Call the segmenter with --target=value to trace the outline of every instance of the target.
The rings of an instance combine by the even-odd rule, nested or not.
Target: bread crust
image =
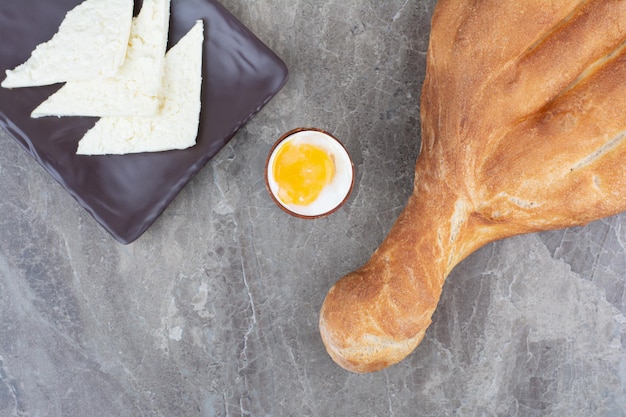
[[[421,150],[416,164],[413,194],[383,243],[362,268],[342,278],[330,289],[320,312],[320,333],[330,355],[339,365],[353,372],[373,372],[396,363],[411,353],[423,338],[441,294],[445,278],[462,259],[489,242],[524,233],[582,225],[626,210],[626,131],[626,24],[626,1],[532,0],[495,0],[477,1],[440,0],[434,11],[420,111],[422,131]]]

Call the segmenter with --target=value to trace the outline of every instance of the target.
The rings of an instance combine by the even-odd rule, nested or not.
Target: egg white
[[[268,186],[278,202],[289,211],[299,215],[312,217],[325,214],[333,210],[342,203],[351,190],[353,182],[353,166],[349,155],[344,147],[334,138],[322,132],[311,130],[305,130],[294,133],[283,140],[273,151],[268,164]],[[273,176],[273,169],[276,156],[281,147],[290,142],[295,145],[308,144],[316,146],[322,149],[333,159],[335,167],[335,174],[331,182],[324,187],[317,199],[308,205],[287,204],[278,197],[279,186]]]

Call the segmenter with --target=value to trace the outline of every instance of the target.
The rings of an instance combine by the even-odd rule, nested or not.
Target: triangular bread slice
[[[123,63],[126,54],[133,12],[133,0],[86,0],[68,12],[55,35],[48,41],[37,46],[28,60],[14,69],[6,71],[6,77],[0,86],[8,88],[39,86],[79,79],[87,79],[113,75]]]
[[[35,109],[32,113],[31,117],[54,116],[151,116],[157,113],[162,103],[162,90],[163,72],[168,33],[170,0],[144,0],[142,8],[137,17],[133,18],[127,52],[125,61],[116,74],[111,77],[102,77],[89,80],[69,81],[60,89]]]
[[[121,154],[147,152],[155,152],[176,149],[184,149],[195,145],[198,131],[200,109],[201,105],[200,99],[202,83],[203,22],[199,20],[190,31],[174,46],[167,53],[165,59],[164,84],[164,104],[159,114],[151,117],[102,117],[85,135],[79,142],[77,153],[86,155],[109,154]]]

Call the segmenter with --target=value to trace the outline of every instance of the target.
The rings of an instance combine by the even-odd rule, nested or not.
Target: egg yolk
[[[311,144],[296,144],[289,142],[278,149],[273,166],[273,176],[279,188],[278,196],[284,203],[304,206],[310,204],[316,200],[326,185],[331,182],[335,174],[335,166],[333,157],[319,147]]]

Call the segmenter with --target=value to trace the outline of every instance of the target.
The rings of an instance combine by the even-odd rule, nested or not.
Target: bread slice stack
[[[133,17],[133,0],[86,0],[68,12],[57,33],[48,41],[37,46],[27,61],[9,72],[1,85],[6,88],[29,87],[64,82],[63,86],[32,111],[31,117],[58,116],[87,116],[100,118],[79,142],[77,154],[120,154],[184,149],[194,145],[196,141],[201,103],[203,25],[200,21],[166,54],[169,25],[170,0],[144,0],[138,15]]]

